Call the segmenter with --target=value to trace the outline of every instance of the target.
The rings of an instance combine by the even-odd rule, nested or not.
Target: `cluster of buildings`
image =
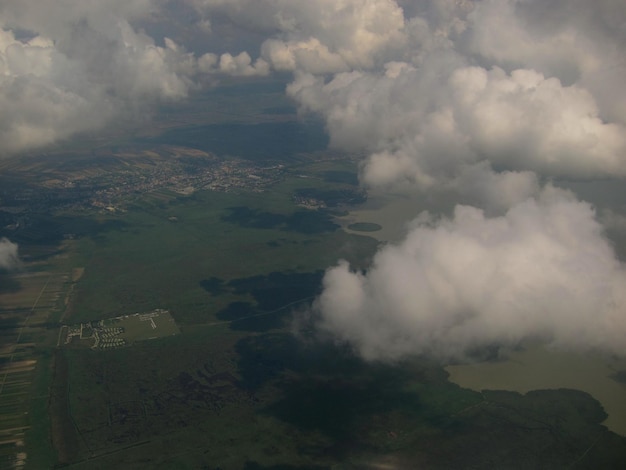
[[[199,189],[209,189],[217,191],[228,191],[236,189],[243,189],[261,192],[274,183],[280,180],[285,169],[281,164],[261,166],[247,160],[232,158],[221,160],[213,156],[163,155],[149,155],[109,157],[120,162],[111,167],[99,167],[96,163],[91,167],[78,166],[64,171],[51,173],[50,178],[29,186],[7,184],[0,188],[0,223],[14,230],[18,229],[18,216],[24,217],[33,210],[49,212],[53,209],[85,209],[98,208],[108,211],[119,211],[120,199],[164,189],[168,189],[183,195],[188,195]],[[20,225],[28,225],[27,220]]]
[[[124,329],[120,327],[107,327],[109,328],[94,329],[93,332],[94,344],[92,345],[92,349],[109,349],[123,346],[127,344],[126,340],[117,336],[121,335],[124,331]]]
[[[65,344],[69,344],[75,337],[81,340],[86,340],[93,339],[92,349],[110,349],[124,346],[128,343],[125,339],[120,337],[124,332],[124,328],[120,327],[105,327],[103,321],[98,322],[84,323],[77,325],[67,326],[68,330],[65,340]]]
[[[246,160],[232,159],[194,165],[188,162],[184,163],[176,159],[168,161],[160,161],[152,168],[136,167],[126,170],[112,172],[92,178],[81,180],[81,187],[90,186],[94,189],[88,199],[79,203],[79,206],[96,207],[110,211],[115,209],[121,198],[163,189],[169,189],[182,195],[188,195],[199,189],[206,189],[225,192],[237,189],[245,189],[262,193],[266,188],[280,180],[284,171],[283,165],[260,167]]]

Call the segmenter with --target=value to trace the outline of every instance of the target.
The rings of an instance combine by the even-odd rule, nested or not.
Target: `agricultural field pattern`
[[[332,340],[317,327],[314,313],[327,268],[345,260],[354,272],[365,273],[375,262],[375,252],[388,241],[376,238],[387,228],[381,220],[355,219],[352,212],[366,209],[370,194],[358,184],[359,155],[332,150],[321,122],[303,119],[283,93],[284,83],[268,82],[209,91],[187,106],[168,106],[141,128],[111,130],[106,139],[85,137],[0,162],[0,235],[19,245],[20,266],[15,272],[0,272],[0,469],[202,469],[519,468],[618,468],[626,459],[626,438],[605,428],[606,411],[590,394],[570,389],[537,390],[525,394],[499,390],[473,391],[451,382],[443,364],[423,355],[390,363],[362,360],[348,344]],[[491,349],[476,354],[489,360]]]

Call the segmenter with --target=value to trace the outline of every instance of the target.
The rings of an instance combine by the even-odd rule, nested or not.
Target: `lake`
[[[626,371],[626,358],[614,358],[599,354],[585,354],[553,350],[543,346],[533,346],[522,351],[512,352],[506,359],[496,362],[486,362],[463,365],[453,365],[445,367],[450,375],[449,380],[463,387],[479,391],[489,389],[507,390],[525,393],[531,390],[569,388],[587,392],[600,402],[609,416],[603,424],[616,433],[626,436],[626,385],[615,380],[610,376],[621,371]],[[335,219],[349,233],[348,225],[356,223],[374,223],[380,225],[382,229],[366,234],[380,241],[395,243],[401,241],[408,231],[409,223],[423,211],[432,206],[432,202],[423,197],[398,194],[394,195],[371,193],[367,202],[353,210],[346,216]],[[450,200],[438,201],[438,209],[448,214],[451,206]]]
[[[479,391],[489,389],[507,390],[525,393],[532,390],[565,388],[581,390],[590,394],[601,403],[608,416],[603,424],[618,434],[626,436],[626,385],[610,377],[618,372],[626,370],[626,359],[611,357],[597,353],[582,353],[553,350],[543,346],[534,346],[527,349],[510,353],[506,360],[462,365],[450,365],[445,368],[450,375],[449,380],[463,387]]]

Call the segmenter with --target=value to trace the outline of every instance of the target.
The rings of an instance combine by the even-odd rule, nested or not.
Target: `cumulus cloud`
[[[141,21],[146,21],[161,11],[164,3],[156,0],[110,0],[101,2],[88,0],[24,0],[0,3],[0,106],[3,111],[0,117],[0,156],[43,146],[81,132],[98,130],[120,115],[133,116],[159,102],[185,99],[213,74],[236,76],[266,75],[269,71],[269,65],[262,59],[252,60],[246,51],[235,55],[226,52],[219,57],[209,54],[199,58],[167,36],[156,40],[136,25]]]
[[[24,30],[31,33],[37,43],[27,42],[22,46],[20,57],[9,62],[14,64],[38,52],[33,48],[44,42],[50,52],[47,60],[43,62],[48,68],[40,68],[38,76],[57,88],[71,90],[83,96],[89,88],[113,98],[134,99],[149,97],[177,98],[186,95],[189,85],[185,76],[189,71],[189,57],[172,40],[165,40],[164,47],[156,45],[151,37],[132,26],[132,21],[149,16],[154,7],[152,0],[134,0],[127,2],[116,0],[101,2],[66,0],[59,2],[26,0],[22,2],[9,2],[2,5],[2,25],[5,30]],[[33,73],[32,63],[27,67],[10,67],[4,75],[20,77]]]
[[[458,205],[452,218],[420,217],[406,239],[398,245],[388,245],[379,252],[367,273],[353,272],[345,262],[329,270],[324,279],[325,290],[315,305],[321,316],[320,327],[352,345],[366,359],[394,360],[412,354],[428,354],[447,359],[463,357],[476,349],[491,346],[516,346],[528,339],[541,339],[564,348],[595,348],[620,353],[626,353],[626,267],[617,261],[590,206],[575,199],[571,194],[548,187],[538,196],[515,205],[502,216],[489,218],[478,208]]]
[[[198,10],[208,15],[220,12],[242,27],[258,31],[268,37],[261,46],[262,58],[278,70],[289,71],[304,70],[314,73],[333,73],[358,68],[369,68],[384,61],[392,51],[397,50],[402,41],[405,22],[402,8],[393,0],[326,0],[304,1],[278,0],[191,0]]]
[[[590,90],[601,105],[604,118],[626,123],[626,97],[623,91],[622,77],[626,74],[626,30],[623,25],[626,15],[626,4],[619,0],[602,0],[595,2],[580,0],[557,0],[552,2],[509,0],[497,1],[490,0],[476,3],[467,19],[471,26],[465,32],[463,39],[470,51],[489,61],[503,66],[532,68],[560,79],[565,83],[578,83]]]
[[[548,4],[541,0],[182,0],[197,13],[196,24],[204,25],[208,43],[226,22],[258,39],[257,50],[243,48],[195,56],[181,41],[154,38],[136,25],[154,15],[164,18],[163,2],[156,0],[23,0],[0,3],[0,153],[15,152],[102,127],[115,116],[158,101],[184,99],[208,77],[255,77],[278,71],[294,74],[287,92],[302,111],[323,117],[333,147],[366,154],[359,173],[363,185],[381,190],[409,187],[435,198],[440,194],[455,197],[458,205],[453,217],[423,216],[416,222],[404,242],[381,249],[368,273],[353,273],[345,263],[328,271],[317,307],[324,329],[353,344],[364,357],[392,359],[417,352],[452,357],[489,344],[515,344],[529,337],[541,337],[566,346],[582,345],[619,350],[617,335],[624,333],[624,269],[614,256],[590,205],[544,184],[548,178],[622,178],[626,177],[626,29],[626,3],[618,0],[556,0]],[[607,212],[602,219],[613,228],[621,225],[621,214]]]
[[[4,2],[0,8],[0,100],[3,111],[0,121],[0,152],[4,154],[41,146],[83,131],[88,131],[100,128],[116,115],[138,108],[147,103],[165,99],[179,99],[186,96],[191,86],[190,76],[195,67],[192,57],[170,40],[165,40],[164,46],[157,46],[153,39],[132,26],[130,21],[149,14],[153,4],[147,0],[98,2],[67,0],[59,2],[25,0],[18,2]],[[24,33],[26,38],[17,38],[15,31]]]
[[[201,56],[198,60],[199,70],[204,73],[223,74],[236,77],[241,77],[264,76],[269,74],[270,68],[268,63],[262,59],[258,59],[253,63],[249,54],[244,51],[235,56],[229,53],[224,53],[219,56],[213,53],[207,53]]]
[[[86,90],[73,90],[64,84],[66,74],[74,74],[75,80],[80,80],[80,72],[72,61],[56,50],[52,40],[39,37],[24,42],[16,40],[11,31],[0,31],[0,105],[3,111],[0,117],[0,154],[9,153],[33,147],[44,145],[77,132],[94,129],[104,124],[112,109],[99,97],[97,92]],[[102,104],[99,113],[94,113],[91,107],[98,103]]]
[[[494,163],[513,168],[528,169],[551,175],[564,176],[593,176],[615,174],[626,175],[626,135],[624,126],[614,123],[605,123],[599,118],[596,102],[589,92],[578,86],[563,86],[557,78],[547,78],[535,71],[523,69],[513,71],[510,75],[498,68],[487,70],[476,67],[457,69],[450,78],[450,90],[453,96],[452,109],[457,125],[468,139],[471,147]]]
[[[303,110],[323,115],[333,146],[368,153],[360,177],[366,185],[387,188],[411,185],[431,195],[452,190],[459,202],[452,217],[420,216],[403,242],[383,247],[366,273],[354,272],[343,262],[326,273],[323,292],[316,305],[320,328],[349,343],[365,358],[391,360],[414,354],[428,354],[444,358],[457,358],[487,346],[515,346],[529,339],[541,339],[563,347],[604,349],[626,354],[623,343],[626,321],[626,270],[616,257],[591,206],[568,193],[541,184],[547,178],[623,178],[626,174],[626,130],[620,106],[626,93],[617,83],[623,63],[623,39],[624,9],[606,1],[592,22],[564,2],[557,2],[560,13],[540,20],[543,3],[534,1],[479,2],[432,2],[407,9],[417,16],[406,21],[404,32],[408,44],[414,44],[414,53],[401,55],[379,68],[344,71],[328,79],[303,70],[287,89]],[[601,85],[590,79],[602,71]],[[614,214],[601,220],[620,220]]]
[[[18,254],[18,245],[12,242],[6,238],[0,238],[0,269],[7,270],[12,270],[16,268],[20,265],[20,262]]]
[[[395,26],[396,40],[385,50],[384,59],[367,68],[343,62],[348,69],[333,65],[326,48],[329,41],[321,29],[315,37],[300,39],[307,59],[294,60],[285,42],[266,42],[277,54],[273,63],[283,62],[282,68],[296,70],[295,80],[288,88],[289,95],[300,104],[302,110],[319,114],[325,118],[332,145],[343,149],[368,151],[370,155],[362,179],[369,185],[388,185],[398,181],[412,180],[424,187],[442,184],[456,177],[465,165],[485,162],[508,171],[534,172],[557,177],[625,176],[626,129],[618,107],[626,98],[620,71],[626,63],[622,48],[614,47],[624,41],[623,23],[626,18],[625,9],[605,1],[596,20],[589,20],[581,13],[562,2],[557,5],[563,11],[541,27],[535,25],[545,9],[542,2],[531,1],[477,2],[440,1],[418,2],[406,10],[416,15],[405,18]],[[563,48],[560,41],[563,35],[573,35],[574,45]],[[606,79],[601,86],[589,77],[601,71]],[[336,72],[329,78],[325,75],[333,68]]]
[[[454,146],[465,145],[466,159],[504,159],[509,169],[578,173],[623,171],[615,156],[623,151],[623,126],[626,122],[625,95],[620,79],[625,66],[624,7],[617,1],[603,0],[592,8],[587,2],[576,0],[576,8],[561,0],[548,9],[538,0],[397,2],[393,0],[183,0],[200,14],[195,23],[210,25],[214,16],[257,35],[260,50],[202,54],[201,58],[187,52],[184,45],[167,38],[157,41],[136,25],[153,17],[164,18],[164,2],[156,0],[109,0],[105,2],[69,0],[26,0],[0,4],[0,99],[6,112],[0,126],[4,153],[40,145],[83,131],[99,128],[121,112],[161,100],[184,98],[210,75],[263,76],[273,70],[294,72],[296,78],[291,95],[304,107],[325,116],[335,145],[343,147],[364,146],[406,166],[412,159],[411,172],[423,179],[432,177],[434,161],[449,157],[413,157],[417,153],[457,152]],[[432,138],[421,141],[432,130],[452,147],[441,152]],[[479,134],[499,124],[499,146]],[[547,134],[538,132],[563,106],[565,112]],[[519,153],[537,137],[535,146],[518,167]],[[599,161],[598,165],[583,164],[576,151]],[[317,89],[331,77],[332,88]],[[530,114],[544,117],[544,123],[529,118]],[[453,125],[459,128],[441,130],[440,125]],[[207,41],[213,40],[207,27]]]
[[[369,184],[388,184],[400,179],[412,179],[419,184],[432,185],[456,177],[463,165],[486,161],[506,170],[532,171],[551,176],[568,177],[626,176],[626,128],[619,123],[606,123],[600,118],[595,98],[585,89],[576,85],[564,86],[557,78],[547,78],[534,70],[518,69],[509,74],[497,67],[489,70],[479,67],[459,67],[451,70],[448,63],[432,63],[428,72],[406,63],[389,64],[384,74],[358,71],[337,74],[330,82],[309,74],[301,74],[288,88],[288,93],[301,104],[303,109],[325,116],[332,146],[373,152],[365,167],[364,180]]]
[[[616,212],[613,210],[606,208],[599,215],[599,219],[603,225],[607,229],[626,234],[626,215]]]
[[[348,342],[365,358],[395,359],[407,354],[429,353],[443,357],[460,357],[473,349],[496,344],[515,345],[529,338],[542,338],[566,347],[602,347],[623,353],[625,270],[616,258],[591,207],[570,194],[544,185],[547,178],[623,178],[626,174],[626,89],[621,85],[626,71],[626,7],[618,0],[543,2],[539,0],[425,1],[357,0],[296,2],[283,0],[192,0],[201,12],[220,12],[242,28],[252,28],[265,37],[260,49],[261,58],[274,70],[294,72],[294,79],[286,91],[302,110],[322,116],[334,148],[365,153],[360,175],[363,185],[380,189],[416,188],[431,197],[453,194],[459,204],[451,218],[422,215],[403,242],[381,249],[367,273],[352,272],[345,262],[329,270],[324,280],[325,288],[316,305],[321,328]],[[616,222],[618,215],[601,219]]]

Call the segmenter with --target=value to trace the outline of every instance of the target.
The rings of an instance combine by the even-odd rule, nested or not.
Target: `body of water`
[[[348,215],[336,218],[336,220],[346,232],[361,235],[367,235],[380,241],[391,242],[398,242],[402,240],[408,231],[408,224],[425,209],[424,205],[418,198],[405,195],[388,195],[369,193],[367,202],[350,211]],[[381,226],[380,230],[366,233],[349,229],[348,226],[357,223],[371,223]]]
[[[580,390],[588,393],[600,402],[608,415],[604,424],[613,431],[626,437],[626,384],[619,382],[611,377],[618,372],[626,370],[626,358],[613,358],[598,354],[585,354],[552,350],[543,346],[535,346],[521,351],[513,352],[503,361],[446,366],[451,381],[463,387],[479,391],[488,389],[513,391],[524,393],[533,390],[566,388]],[[400,242],[407,233],[410,222],[428,207],[433,207],[432,201],[426,201],[416,196],[379,194],[370,194],[369,201],[347,215],[336,220],[346,231],[363,235],[365,233],[348,230],[347,225],[360,222],[380,224],[381,230],[365,234],[381,241],[393,243]],[[452,205],[445,200],[438,203],[438,209],[448,214]]]
[[[600,402],[608,415],[604,423],[611,430],[626,437],[626,384],[619,382],[612,377],[618,372],[626,370],[626,360],[594,353],[582,353],[558,351],[541,346],[535,346],[524,350],[513,352],[504,360],[500,361],[447,366],[446,369],[450,375],[449,380],[463,387],[478,391],[487,390],[507,390],[522,393],[540,389],[555,389],[564,388],[580,390],[588,393]]]

